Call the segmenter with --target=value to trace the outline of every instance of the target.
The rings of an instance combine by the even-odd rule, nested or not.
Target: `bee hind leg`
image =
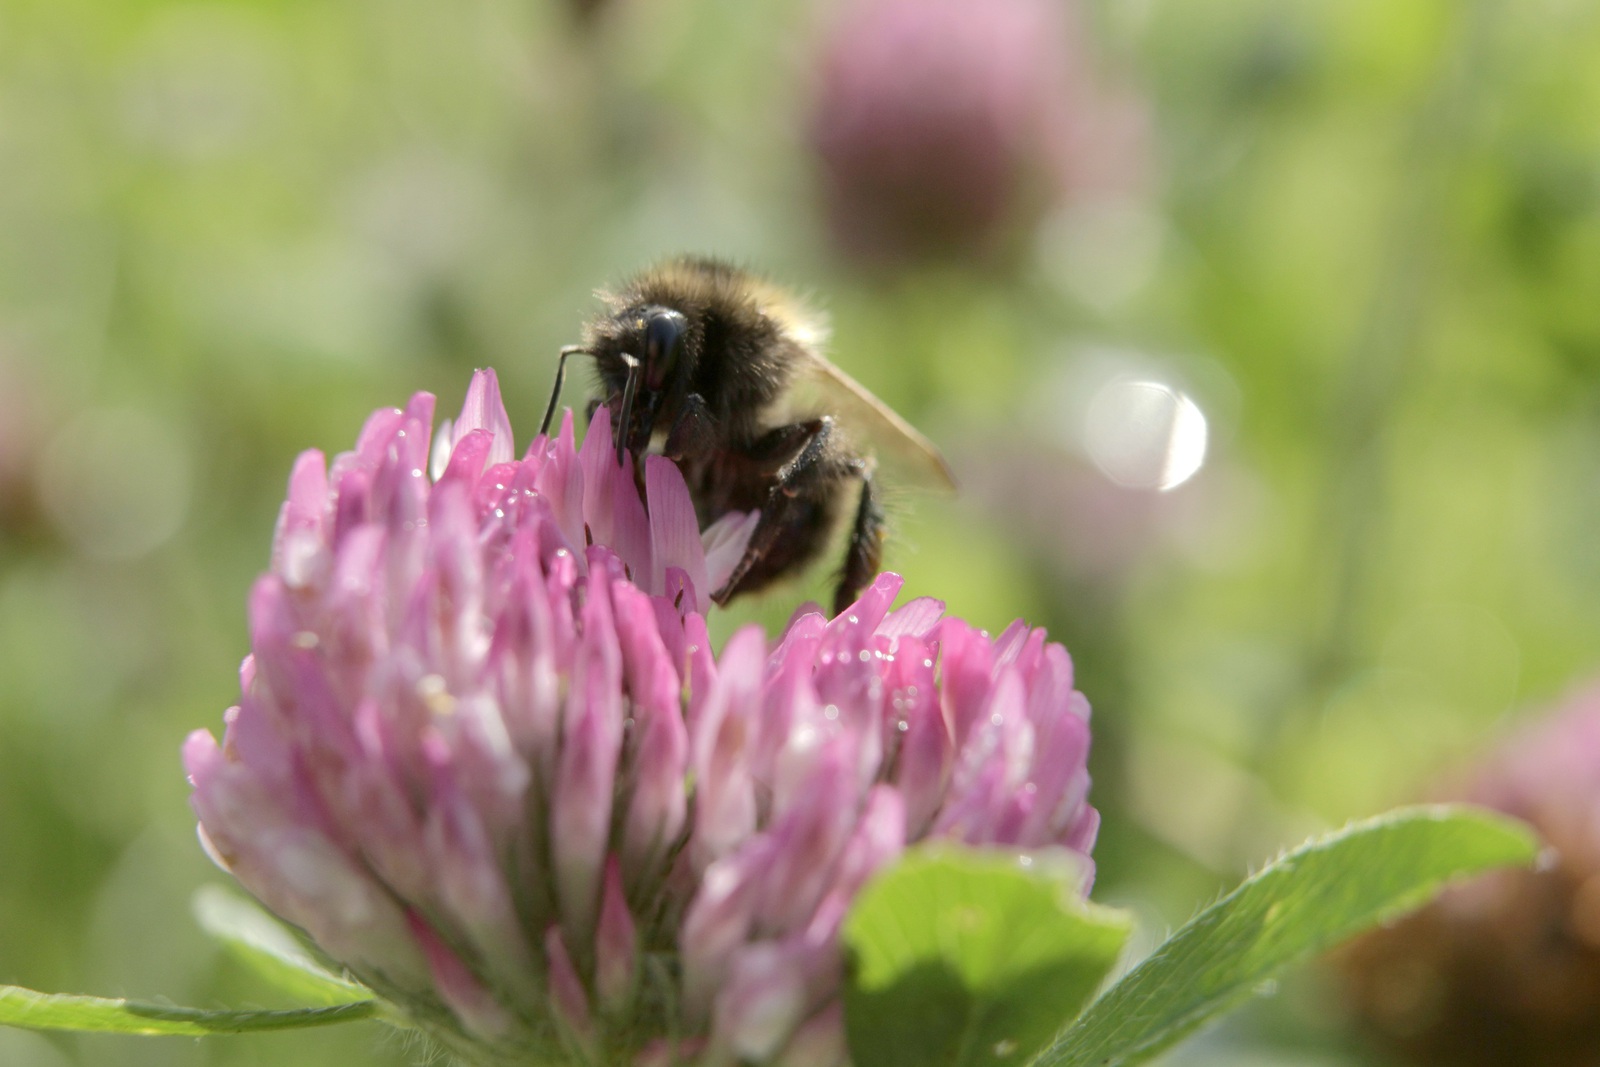
[[[874,492],[871,470],[865,462],[857,460],[854,465],[861,482],[861,492],[846,551],[835,589],[833,612],[835,617],[855,602],[861,592],[877,575],[880,569],[886,532],[885,517]]]

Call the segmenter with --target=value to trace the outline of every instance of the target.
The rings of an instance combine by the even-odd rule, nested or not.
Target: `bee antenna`
[[[624,387],[620,417],[615,431],[616,435],[617,457],[619,465],[623,464],[631,422],[631,412],[641,365],[639,359],[622,352],[621,357],[628,369],[628,376]]]
[[[558,366],[550,399],[539,432],[541,436],[547,434],[562,388],[567,358],[573,354],[592,355],[592,351],[582,346],[574,345],[560,348]]]

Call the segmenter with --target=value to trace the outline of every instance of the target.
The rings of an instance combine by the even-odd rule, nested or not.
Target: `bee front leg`
[[[665,440],[662,454],[676,462],[690,456],[701,455],[715,447],[717,441],[716,424],[703,397],[697,393],[690,393],[684,400]]]

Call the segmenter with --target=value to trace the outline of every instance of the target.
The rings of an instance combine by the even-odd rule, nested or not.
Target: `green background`
[[[367,412],[428,388],[452,411],[474,366],[495,365],[522,435],[537,426],[559,345],[575,340],[595,288],[665,254],[694,249],[733,257],[803,287],[834,317],[834,358],[942,443],[965,486],[955,498],[897,493],[890,566],[961,614],[996,630],[1020,614],[1068,643],[1095,711],[1095,799],[1105,815],[1096,898],[1137,909],[1148,942],[1285,843],[1425,793],[1429,778],[1585,680],[1600,654],[1600,7],[1578,0],[1108,0],[1082,7],[1096,77],[1133,101],[1144,163],[1110,198],[1067,202],[1014,264],[862,271],[830,247],[804,132],[820,34],[836,11],[796,0],[620,0],[587,32],[552,0],[0,1],[0,982],[210,1006],[275,1004],[198,934],[186,910],[194,887],[219,878],[196,847],[177,751],[187,730],[219,726],[246,643],[243,608],[296,452],[348,448]],[[1210,426],[1206,464],[1166,494],[1111,485],[1078,448],[1083,390],[1111,369],[1165,380],[1192,396]],[[208,1041],[45,1037],[0,1029],[0,1062],[14,1066],[407,1063],[416,1050],[366,1024],[338,1031]],[[1174,1057],[1184,1063],[1372,1063],[1312,975]],[[785,619],[794,590],[731,616]]]

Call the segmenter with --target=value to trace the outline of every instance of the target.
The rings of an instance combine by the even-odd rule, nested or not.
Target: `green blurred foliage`
[[[218,727],[246,641],[243,606],[297,450],[347,448],[368,411],[428,388],[451,410],[476,365],[499,368],[516,426],[529,433],[543,407],[557,346],[574,339],[593,288],[661,255],[693,249],[735,257],[812,291],[834,316],[836,359],[944,444],[966,487],[954,500],[899,494],[891,563],[919,593],[996,630],[1020,613],[1066,640],[1096,711],[1096,798],[1105,815],[1097,896],[1140,908],[1159,932],[1274,849],[1320,826],[1421,795],[1430,777],[1600,666],[1600,11],[1580,0],[1107,0],[1086,7],[1097,68],[1137,94],[1149,116],[1149,167],[1116,196],[1063,209],[1025,264],[865,274],[830,251],[803,132],[813,50],[832,6],[789,0],[613,0],[586,24],[555,0],[0,0],[0,982],[206,1005],[271,1006],[270,996],[203,940],[186,912],[193,887],[219,878],[194,843],[177,749],[187,730]],[[1113,486],[1079,448],[1084,390],[1109,365],[1181,386],[1208,417],[1210,450],[1197,476],[1166,493]],[[362,1025],[346,1031],[200,1042],[0,1034],[0,1062],[15,1066],[402,1063],[415,1057],[405,1043]],[[1186,1053],[1192,1062],[1345,1062],[1344,1040],[1303,1024],[1307,995]],[[821,578],[727,616],[779,624]]]

